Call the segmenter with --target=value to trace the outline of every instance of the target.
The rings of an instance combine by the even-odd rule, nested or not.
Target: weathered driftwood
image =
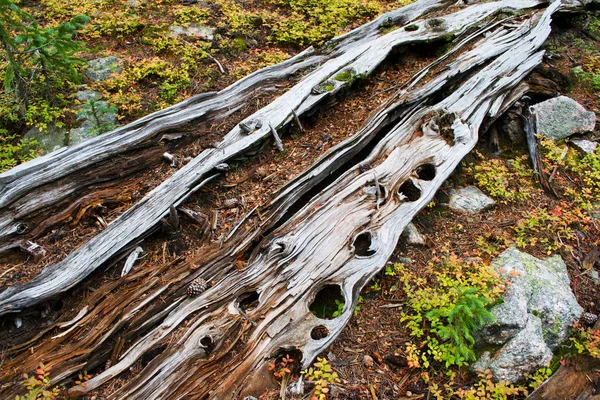
[[[246,268],[233,270],[224,263],[233,261],[224,255],[200,269],[199,275],[215,284],[195,298],[180,298],[160,316],[161,323],[130,346],[114,365],[82,386],[73,387],[71,394],[88,393],[118,375],[186,322],[186,329],[139,373],[115,393],[111,398],[203,398],[234,398],[260,392],[268,375],[268,361],[282,351],[301,351],[303,367],[333,341],[351,317],[360,289],[385,263],[395,247],[399,235],[418,210],[430,201],[436,190],[477,142],[478,132],[485,118],[495,118],[522,93],[518,83],[543,59],[540,48],[550,32],[551,15],[559,8],[559,3],[552,3],[546,10],[522,15],[518,25],[508,27],[498,26],[471,51],[460,56],[456,62],[462,63],[478,54],[484,58],[467,69],[462,81],[450,87],[440,84],[435,91],[442,99],[433,105],[409,108],[386,132],[365,160],[349,169],[258,245]],[[308,308],[319,291],[330,286],[338,286],[346,302],[341,315],[331,320],[319,319]],[[406,104],[406,96],[419,90],[401,92],[368,122],[384,120]],[[256,292],[259,302],[254,308],[242,309],[243,300]],[[324,338],[312,339],[311,329],[324,326],[329,334]],[[244,250],[243,242],[230,251]],[[377,191],[381,200],[377,209]]]
[[[0,293],[0,315],[19,310],[45,300],[71,288],[104,263],[135,244],[152,230],[172,205],[180,205],[217,166],[238,155],[271,135],[270,125],[278,130],[294,121],[294,112],[298,115],[310,112],[325,98],[334,94],[350,84],[352,80],[347,78],[369,74],[385,59],[392,49],[398,46],[441,39],[460,34],[503,9],[527,9],[540,4],[534,0],[508,0],[473,5],[441,18],[433,18],[412,22],[409,29],[404,29],[407,22],[439,4],[431,0],[423,0],[394,13],[396,19],[402,22],[399,29],[386,33],[379,30],[379,25],[370,23],[332,42],[334,46],[325,63],[308,75],[283,95],[242,122],[260,121],[262,126],[248,135],[238,126],[225,136],[216,148],[206,150],[179,170],[171,177],[123,214],[95,237],[69,255],[66,259],[47,268],[29,283],[15,285]],[[50,161],[61,154],[13,169],[3,176],[5,194],[0,200],[0,206],[8,204],[42,179],[54,180],[75,168],[82,156],[78,153],[58,167]],[[163,113],[170,123],[156,119],[146,119],[131,125],[138,127],[146,123],[160,128],[178,126],[182,121],[198,118],[198,112],[190,114],[189,110],[176,112],[185,108],[184,104]],[[299,55],[284,68],[270,70],[286,75],[282,70],[295,69],[311,64]],[[49,189],[38,201],[42,203],[58,193]],[[12,219],[7,228],[11,233],[18,229],[18,223]],[[117,137],[113,137],[112,146],[121,147]],[[35,180],[29,172],[37,170],[39,175]],[[254,79],[266,79],[257,73]],[[323,87],[334,88],[323,92]],[[220,102],[226,100],[221,97],[216,95]]]

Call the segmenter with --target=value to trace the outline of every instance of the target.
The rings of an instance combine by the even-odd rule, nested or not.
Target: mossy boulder
[[[533,113],[536,117],[538,133],[555,140],[561,140],[573,135],[593,131],[596,123],[596,116],[594,112],[588,111],[582,106],[571,98],[564,96],[559,96],[537,104],[531,107]]]
[[[497,379],[515,382],[523,379],[525,373],[530,373],[545,365],[550,361],[552,352],[570,336],[572,324],[579,319],[583,311],[570,288],[570,281],[565,263],[558,254],[543,260],[538,259],[513,247],[506,250],[494,260],[492,264],[495,270],[509,282],[503,297],[504,302],[494,307],[491,311],[497,320],[486,326],[480,334],[480,341],[486,345],[503,346],[493,354],[482,357],[475,365],[475,369],[490,369]]]

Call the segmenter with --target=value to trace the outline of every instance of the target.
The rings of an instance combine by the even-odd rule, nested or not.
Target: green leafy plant
[[[19,106],[20,113],[24,116],[32,98],[45,98],[53,107],[60,106],[56,96],[62,87],[68,87],[80,81],[82,76],[80,70],[85,61],[75,55],[84,49],[83,43],[73,39],[75,32],[89,21],[89,17],[83,16],[75,16],[71,21],[62,23],[55,26],[44,27],[40,26],[33,16],[19,7],[13,0],[0,0],[0,40],[2,48],[2,55],[5,61],[4,70],[4,86],[6,93],[11,94]]]
[[[18,139],[16,134],[8,134],[8,130],[0,129],[0,172],[10,169],[19,163],[30,160],[36,157],[38,153],[36,149],[37,143],[35,139]]]
[[[433,398],[439,400],[443,400],[451,398],[455,398],[469,400],[505,400],[517,398],[528,395],[527,388],[520,386],[516,386],[505,381],[494,381],[493,376],[489,370],[482,373],[478,374],[479,380],[476,384],[471,387],[465,388],[453,389],[453,380],[449,383],[445,385],[443,389],[436,384],[430,383],[430,392]]]
[[[51,368],[46,366],[41,362],[32,376],[24,374],[24,380],[22,384],[29,392],[24,396],[16,396],[15,400],[53,400],[59,397],[60,392],[58,388],[50,389],[51,384],[51,380],[49,376],[49,372]]]
[[[325,400],[329,391],[329,385],[340,381],[336,372],[333,371],[326,358],[317,358],[317,362],[313,364],[313,366],[301,372],[309,381],[313,381],[315,383],[315,387],[310,399],[313,400]]]
[[[400,279],[407,301],[408,310],[402,314],[401,321],[405,323],[411,336],[416,339],[417,343],[409,342],[405,345],[409,367],[428,369],[434,362],[443,364],[447,368],[454,365],[461,367],[475,360],[473,333],[485,323],[493,318],[487,308],[499,301],[504,283],[492,268],[481,263],[464,261],[451,254],[444,262],[430,265],[435,271],[432,283],[421,277],[415,277],[407,271],[399,272]],[[404,267],[398,266],[399,271]]]
[[[78,117],[87,119],[93,122],[92,132],[95,134],[100,134],[114,129],[114,124],[106,121],[105,115],[118,112],[115,106],[103,101],[97,101],[91,98],[87,103],[83,104],[78,114]]]
[[[335,299],[335,302],[337,307],[336,311],[333,312],[332,317],[333,318],[335,318],[341,315],[342,314],[345,303],[344,301],[341,301],[337,299]]]
[[[523,200],[530,198],[536,189],[533,184],[533,174],[531,169],[528,165],[528,155],[519,156],[507,161],[497,158],[488,159],[479,153],[476,153],[479,161],[468,166],[467,172],[472,175],[478,186],[492,197],[505,203]]]
[[[586,355],[600,359],[600,330],[588,329],[577,324],[574,327],[574,333],[569,340],[572,342],[577,353]]]
[[[472,349],[475,343],[473,333],[487,322],[494,321],[494,316],[485,308],[491,304],[491,300],[482,295],[477,287],[452,287],[451,289],[454,301],[431,310],[424,315],[431,325],[431,332],[435,333],[441,340],[449,343],[447,350],[452,354],[441,354],[440,358],[445,359],[446,367],[455,364],[460,366],[476,359],[475,353]],[[435,339],[431,339],[433,344]]]

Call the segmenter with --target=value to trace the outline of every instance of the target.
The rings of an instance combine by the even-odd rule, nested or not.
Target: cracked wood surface
[[[473,5],[443,17],[456,34],[506,7],[526,10],[513,24],[491,23],[465,39],[450,53],[458,56],[424,84],[421,79],[436,68],[436,62],[393,96],[356,135],[328,151],[316,164],[281,190],[270,206],[260,231],[239,235],[221,252],[191,275],[173,264],[156,271],[143,271],[126,276],[129,281],[147,275],[143,286],[129,289],[128,298],[151,292],[142,302],[113,310],[105,303],[105,311],[118,314],[116,325],[105,321],[79,354],[72,354],[76,344],[62,352],[46,340],[41,347],[52,357],[43,359],[55,367],[55,380],[63,379],[99,360],[111,358],[102,344],[116,332],[130,324],[132,342],[112,366],[83,385],[70,390],[71,395],[88,393],[111,381],[152,350],[162,348],[143,370],[110,396],[116,398],[229,398],[259,393],[266,383],[268,362],[282,350],[300,350],[303,367],[334,341],[351,317],[360,289],[386,264],[404,227],[431,198],[465,155],[475,146],[481,125],[496,118],[524,93],[523,78],[541,62],[543,52],[539,50],[550,32],[551,16],[561,5],[519,1],[504,1]],[[400,28],[384,36],[374,32],[361,51],[345,53],[319,67],[327,72],[307,77],[290,91],[304,96],[282,96],[286,102],[276,101],[256,114],[279,128],[293,120],[292,109],[302,116],[330,93],[311,95],[311,88],[350,67],[357,73],[370,73],[393,47],[420,40]],[[154,218],[143,227],[148,229],[167,213],[170,205],[180,203],[191,188],[213,171],[214,166],[241,151],[254,134],[269,135],[267,123],[260,131],[245,137],[234,129],[217,148],[197,157],[194,167],[174,175],[144,200],[127,212],[132,222]],[[279,226],[278,222],[299,198],[377,138],[378,142],[365,160],[351,167]],[[318,291],[327,285],[339,285],[346,301],[341,316],[330,320],[319,319],[308,310]],[[216,283],[196,298],[184,297],[185,284],[199,276]],[[54,340],[65,341],[95,315],[103,315],[88,308]],[[124,242],[113,254],[92,241],[87,245],[98,258],[85,261],[98,267],[127,246]],[[0,294],[5,313],[33,304],[5,296]],[[260,295],[257,308],[241,311],[239,301],[253,291]],[[311,329],[322,325],[328,329],[328,336],[318,340],[311,339]],[[253,251],[247,266],[240,270],[231,264],[249,251]],[[184,182],[194,182],[174,194],[162,194],[160,189],[176,187]],[[160,295],[167,295],[166,305],[155,309],[149,305]],[[177,271],[165,285],[157,277],[171,268]],[[419,173],[423,164],[435,170],[433,176]],[[255,240],[272,227],[277,228],[255,246]],[[426,33],[431,19],[415,22]],[[148,230],[124,236],[137,239]],[[354,245],[357,240],[367,240],[367,247]],[[159,208],[161,212],[139,211],[149,207]],[[344,84],[336,81],[334,93]],[[141,318],[129,323],[147,307]],[[530,10],[545,4],[546,10]],[[435,35],[449,34],[439,29]]]

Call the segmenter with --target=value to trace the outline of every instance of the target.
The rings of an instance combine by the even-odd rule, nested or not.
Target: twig
[[[166,161],[170,162],[170,166],[172,167],[176,167],[178,163],[178,161],[176,157],[167,152],[165,152],[162,156]]]
[[[273,125],[269,124],[270,129],[275,141],[275,144],[277,148],[280,152],[283,152],[284,148],[283,149],[283,144],[277,132],[272,126]]]
[[[214,210],[213,213],[213,218],[212,225],[211,227],[214,232],[217,228],[218,220],[218,215],[219,211],[218,210]]]
[[[142,247],[137,246],[134,250],[133,250],[127,258],[122,271],[121,273],[121,277],[123,277],[127,275],[130,271],[137,260],[138,260],[139,256],[143,251]]]
[[[258,207],[259,206],[255,206],[246,216],[242,218],[242,219],[232,230],[224,240],[223,243],[227,242],[235,233],[239,228],[253,213]]]
[[[298,127],[301,132],[301,133],[305,133],[305,130],[301,123],[299,118],[295,110],[292,110],[292,113],[294,117],[296,123]]]
[[[220,62],[214,57],[211,54],[207,52],[205,54],[212,60],[216,63],[219,69],[222,74],[225,74],[226,72]]]

